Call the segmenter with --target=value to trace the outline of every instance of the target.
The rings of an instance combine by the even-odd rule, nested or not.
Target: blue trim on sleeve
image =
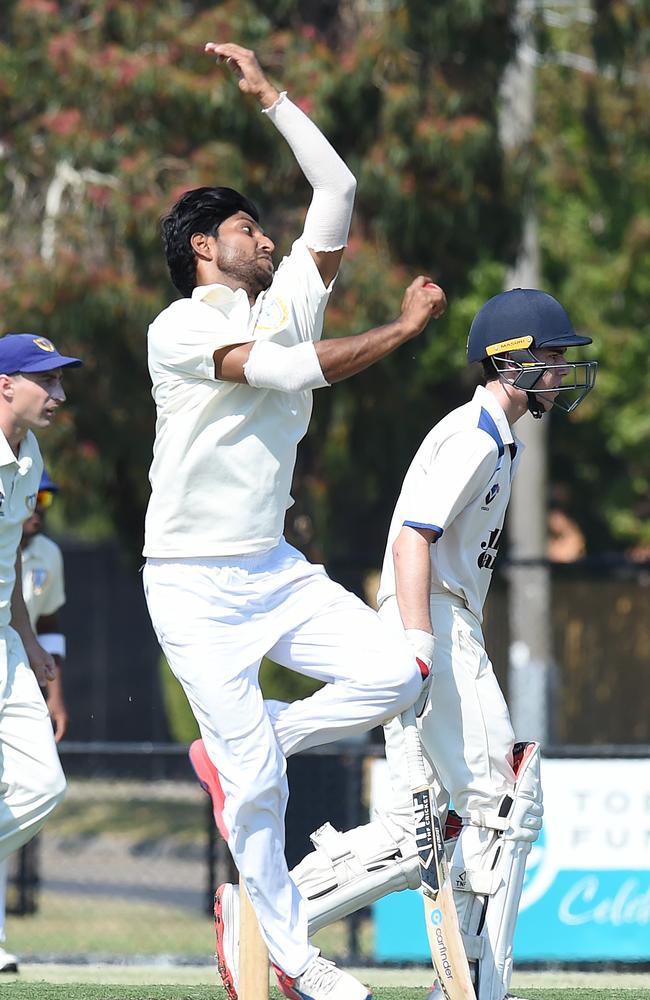
[[[494,440],[498,447],[499,451],[499,458],[503,457],[505,450],[504,444],[496,424],[493,418],[485,408],[481,407],[478,427],[486,432]]]
[[[438,538],[444,533],[444,529],[436,525],[427,523],[406,520],[403,522],[403,526],[408,526],[414,528],[419,528],[428,530],[432,530],[438,533]],[[433,540],[437,542],[437,539]]]

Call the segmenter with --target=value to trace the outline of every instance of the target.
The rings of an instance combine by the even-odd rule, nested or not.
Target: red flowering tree
[[[228,183],[245,191],[261,204],[266,226],[284,250],[300,228],[310,193],[283,141],[202,50],[206,39],[234,39],[255,47],[264,66],[321,125],[359,177],[359,196],[347,260],[328,318],[328,335],[351,333],[396,315],[403,286],[420,270],[443,282],[456,306],[453,320],[441,323],[418,344],[346,386],[318,396],[315,422],[300,459],[295,529],[305,544],[320,542],[331,557],[360,564],[377,559],[390,505],[409,453],[430,421],[459,391],[444,388],[462,356],[467,318],[477,300],[497,287],[501,272],[482,263],[505,255],[516,230],[505,201],[501,159],[495,132],[495,91],[513,42],[507,27],[512,4],[503,1],[480,15],[470,1],[431,5],[414,0],[381,13],[353,3],[323,8],[289,0],[282,4],[236,0],[217,5],[104,0],[9,0],[0,42],[0,181],[1,227],[0,317],[3,328],[42,331],[85,359],[86,367],[68,378],[70,401],[56,428],[42,439],[46,458],[65,487],[65,522],[79,532],[119,532],[133,552],[139,552],[153,429],[145,351],[146,324],[172,295],[159,244],[159,217],[183,189],[205,183]]]

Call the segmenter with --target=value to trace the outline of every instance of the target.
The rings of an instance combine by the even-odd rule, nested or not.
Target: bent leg
[[[5,628],[0,639],[0,672],[5,680],[0,711],[0,860],[4,859],[32,838],[40,829],[64,796],[66,784],[58,755],[49,713],[34,674],[28,664],[24,648],[17,634],[11,628]]]
[[[269,651],[270,659],[306,676],[325,682],[325,686],[309,697],[289,705],[277,702],[267,702],[277,738],[286,756],[325,743],[362,733],[396,715],[414,702],[421,690],[422,680],[415,660],[403,635],[386,628],[374,611],[327,576],[323,568],[302,561],[302,579],[280,611],[283,623],[281,639]]]

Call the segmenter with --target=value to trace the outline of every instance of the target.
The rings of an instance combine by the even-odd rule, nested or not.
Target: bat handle
[[[426,772],[414,707],[412,706],[401,714],[401,719],[404,736],[404,743],[409,780],[412,790],[426,784]]]

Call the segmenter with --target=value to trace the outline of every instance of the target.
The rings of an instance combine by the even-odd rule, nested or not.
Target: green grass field
[[[120,899],[89,897],[42,892],[40,910],[34,915],[7,918],[7,948],[28,961],[32,956],[56,955],[58,959],[74,961],[75,956],[113,956],[174,955],[199,962],[213,954],[215,946],[214,919],[210,916],[139,902],[130,902]],[[345,928],[343,922],[338,922],[315,935],[314,940],[326,956],[346,956]],[[371,926],[367,920],[360,930],[360,946],[364,956],[370,954]]]
[[[0,982],[0,995],[23,1000],[226,1000],[215,969],[207,966],[122,966],[116,965],[82,966],[26,964],[18,976],[3,976]],[[534,972],[515,972],[512,988],[529,1000],[650,1000],[650,976],[641,974]],[[354,971],[356,975],[371,986],[375,1000],[425,1000],[431,978],[430,970],[423,967],[401,969],[371,968]],[[278,990],[273,988],[270,994],[272,1000],[282,1000]]]
[[[77,984],[15,983],[0,986],[0,995],[6,992],[17,1000],[226,1000],[223,989],[212,986],[160,986]],[[526,995],[529,1000],[607,1000],[650,1000],[650,989],[625,988],[621,989],[602,989],[578,988],[574,989],[538,989],[528,990]],[[423,988],[378,987],[373,990],[374,1000],[421,1000],[425,994]],[[275,988],[271,992],[271,1000],[282,1000],[280,993]]]

